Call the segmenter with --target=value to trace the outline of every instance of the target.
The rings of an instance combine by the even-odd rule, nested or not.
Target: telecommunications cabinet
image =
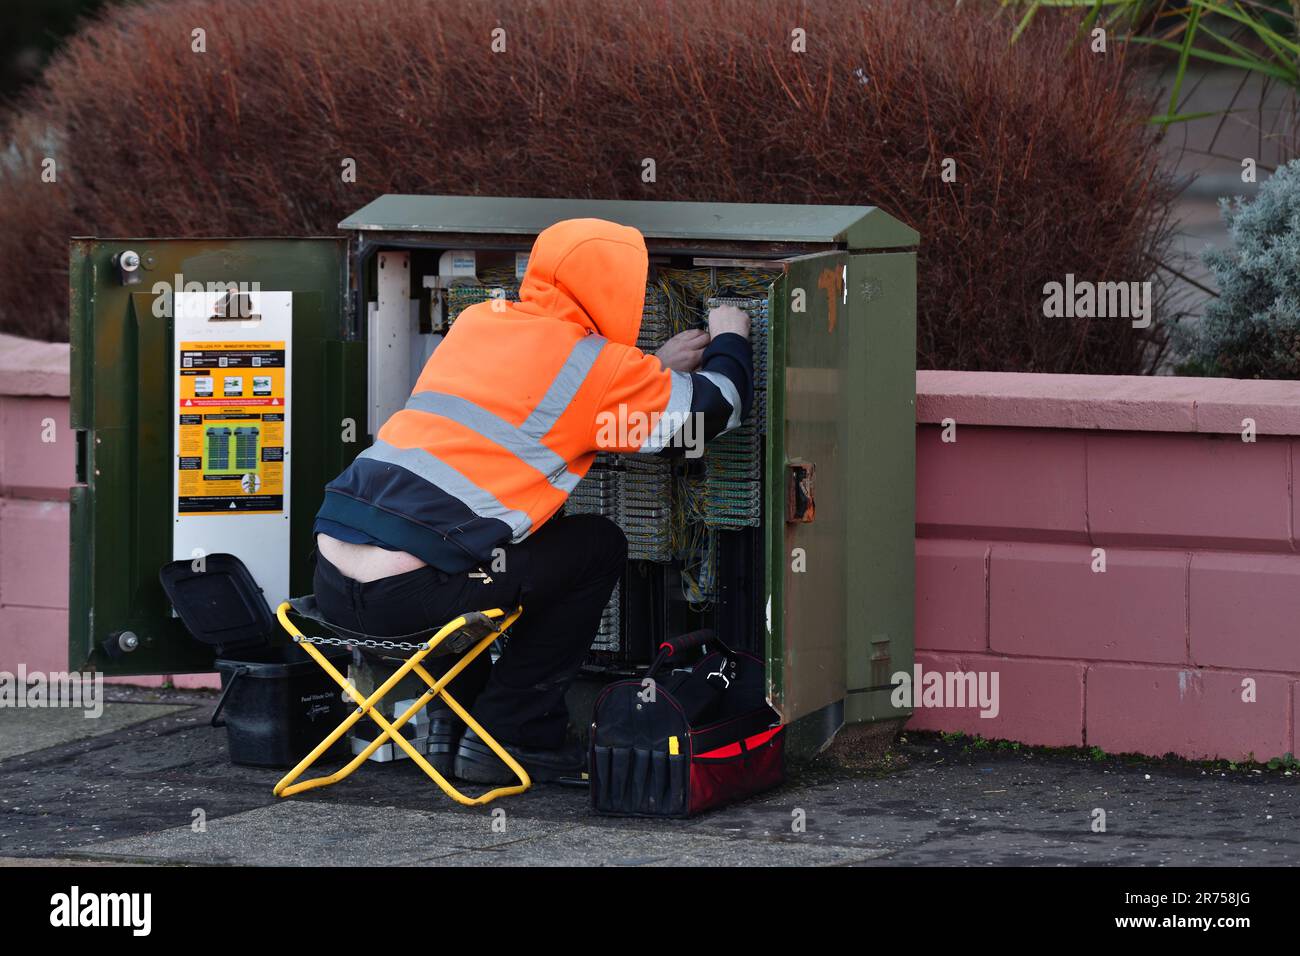
[[[601,513],[620,524],[629,538],[629,560],[582,671],[589,683],[635,674],[649,662],[657,635],[712,626],[728,644],[765,657],[769,700],[792,730],[791,745],[804,752],[822,747],[842,725],[908,716],[891,704],[891,675],[913,668],[915,232],[875,207],[578,200],[387,195],[341,222],[342,237],[303,239],[74,239],[71,250],[72,420],[78,443],[72,518],[70,665],[120,676],[212,671],[212,649],[189,638],[158,583],[160,566],[227,551],[243,559],[272,605],[311,589],[312,524],[326,484],[368,443],[387,416],[402,406],[425,360],[468,305],[496,297],[515,298],[533,239],[562,218],[599,217],[635,227],[644,234],[651,259],[639,346],[650,352],[675,331],[700,326],[712,305],[729,301],[750,313],[757,397],[747,421],[709,445],[702,457],[671,462],[603,453],[564,506],[569,513]]]

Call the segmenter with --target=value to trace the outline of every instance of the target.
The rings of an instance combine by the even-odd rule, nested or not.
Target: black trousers
[[[347,577],[317,553],[314,583],[315,597],[325,618],[343,627],[376,636],[395,636],[441,625],[466,611],[523,606],[524,612],[511,629],[504,653],[494,667],[485,651],[447,687],[481,724],[500,741],[527,747],[553,749],[562,746],[569,717],[563,698],[594,639],[603,610],[623,570],[627,553],[626,539],[616,524],[601,516],[554,517],[523,542],[503,545],[504,556],[483,569],[491,579],[490,583],[467,572],[449,576],[429,566],[363,584]],[[438,677],[455,664],[456,657],[426,658],[429,672]]]

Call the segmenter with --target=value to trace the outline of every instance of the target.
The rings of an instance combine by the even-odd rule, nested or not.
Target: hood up
[[[644,308],[648,258],[644,239],[638,230],[600,219],[588,218],[561,221],[542,231],[535,241],[520,289],[519,312],[550,316],[575,323],[614,342],[630,346],[636,344]]]

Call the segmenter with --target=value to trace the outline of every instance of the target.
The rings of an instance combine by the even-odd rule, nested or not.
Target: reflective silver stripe
[[[463,502],[478,516],[498,519],[507,524],[516,538],[526,534],[531,529],[531,520],[526,513],[505,507],[494,495],[478,486],[458,471],[421,448],[403,449],[378,439],[371,447],[363,451],[358,457],[371,459],[400,467],[415,474]]]
[[[522,432],[538,440],[550,431],[579,391],[607,340],[601,336],[592,334],[584,337],[576,343],[548,389],[534,410],[520,427]]]
[[[741,423],[742,403],[737,389],[733,381],[728,377],[720,373],[711,371],[704,371],[698,373],[713,383],[721,392],[730,405],[732,410],[725,427],[724,432],[738,427]]]
[[[690,414],[693,397],[693,381],[690,374],[670,370],[671,389],[667,404],[657,421],[656,426],[637,451],[639,453],[654,454],[669,446],[674,437],[687,422]]]
[[[486,409],[462,397],[431,391],[415,392],[405,405],[407,409],[437,415],[454,421],[474,431],[513,454],[517,458],[543,475],[549,484],[568,493],[582,478],[568,470],[568,461],[533,437]]]
[[[563,473],[557,476],[548,476],[548,482],[554,487],[563,491],[566,495],[572,492],[583,477],[566,469]]]

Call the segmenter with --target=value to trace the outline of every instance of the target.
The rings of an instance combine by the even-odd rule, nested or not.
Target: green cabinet
[[[176,407],[173,368],[175,319],[169,301],[174,289],[232,283],[292,292],[293,388],[289,408],[303,410],[293,434],[289,524],[293,546],[288,558],[293,590],[309,591],[310,523],[326,482],[363,446],[364,432],[351,443],[342,440],[345,419],[364,422],[364,347],[348,329],[345,239],[135,240],[76,239],[71,246],[71,423],[77,437],[77,483],[71,491],[70,665],[117,675],[210,671],[212,652],[190,640],[173,614],[158,582],[159,567],[173,559],[175,456],[172,437]],[[123,269],[123,256],[137,268]],[[236,328],[234,338],[249,334]]]
[[[766,423],[762,467],[754,647],[766,653],[770,699],[787,722],[803,721],[816,744],[827,741],[843,722],[905,716],[889,707],[889,676],[912,663],[915,295],[915,232],[873,207],[384,196],[344,220],[339,239],[75,239],[71,247],[72,423],[78,438],[77,485],[73,489],[69,664],[117,675],[211,670],[211,652],[187,638],[158,585],[158,569],[170,559],[230,549],[249,562],[274,556],[288,571],[277,587],[298,595],[310,590],[311,525],[325,485],[366,445],[436,344],[442,262],[477,253],[481,262],[527,253],[537,233],[559,219],[593,215],[637,227],[645,235],[653,264],[706,271],[740,266],[769,272]],[[251,287],[261,327],[224,314]],[[212,489],[233,488],[253,455],[267,456],[262,474],[244,473],[242,491],[223,496]],[[286,416],[264,405],[277,402],[276,356],[283,355]],[[266,502],[260,518],[218,515],[216,504],[249,513],[255,499]],[[208,523],[186,524],[194,501],[211,502]],[[198,302],[203,336],[176,310]],[[273,483],[282,470],[287,477],[282,498]]]

